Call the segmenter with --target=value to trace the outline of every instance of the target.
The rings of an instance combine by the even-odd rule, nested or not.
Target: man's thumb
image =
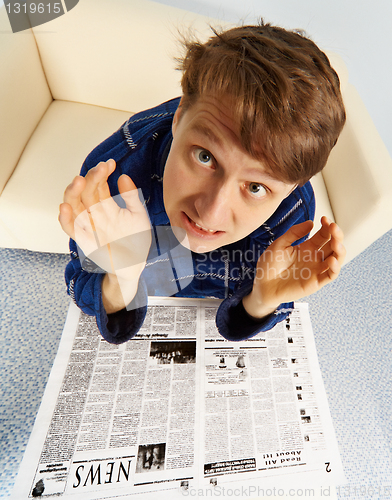
[[[143,197],[140,189],[138,189],[130,177],[126,174],[122,174],[118,180],[118,184],[119,192],[125,203],[128,209],[132,212],[144,211],[143,202]],[[138,195],[140,191],[140,196]]]
[[[313,226],[313,222],[310,220],[308,220],[293,226],[284,234],[276,241],[279,247],[284,248],[291,246],[294,242],[302,238],[308,234],[311,230]]]
[[[123,174],[119,177],[118,182],[118,186],[120,194],[126,193],[128,191],[136,190],[137,188],[133,181],[132,180],[128,175],[124,174]]]

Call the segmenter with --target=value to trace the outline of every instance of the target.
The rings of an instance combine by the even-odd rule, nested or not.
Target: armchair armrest
[[[347,84],[343,92],[347,115],[347,122],[337,144],[331,153],[327,165],[322,173],[335,220],[340,226],[345,234],[345,243],[347,250],[346,263],[352,259],[382,235],[392,228],[392,160],[364,104],[357,91],[351,84]]]
[[[33,33],[30,29],[20,33],[12,33],[4,4],[0,9],[0,90],[0,149],[1,153],[0,168],[0,194],[13,172],[24,149],[29,139],[52,100],[51,94],[45,78]]]

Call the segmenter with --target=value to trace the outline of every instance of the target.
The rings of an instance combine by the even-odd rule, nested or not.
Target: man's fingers
[[[124,174],[120,176],[118,182],[118,186],[120,194],[126,204],[127,208],[133,213],[145,212],[143,204],[140,200],[139,195],[139,191],[134,183],[130,177]]]
[[[319,232],[323,233],[319,237],[319,239],[312,243],[317,247],[323,260],[327,259],[331,254],[336,258],[340,265],[342,265],[346,254],[346,250],[343,244],[344,235],[342,231],[339,226],[335,223],[330,221],[324,217],[327,221],[323,226]],[[326,242],[322,245],[322,239]]]
[[[71,206],[65,202],[60,205],[59,221],[63,230],[69,237],[73,239],[82,250],[87,255],[96,249],[97,246],[94,234],[94,229],[91,223],[89,215],[86,210],[82,211],[75,219],[74,214]]]
[[[313,226],[313,221],[309,220],[293,226],[285,233],[279,238],[275,242],[276,247],[280,249],[286,248],[292,245],[296,241],[306,236],[311,230]]]
[[[109,160],[106,162],[102,162],[88,172],[85,177],[80,176],[76,176],[71,183],[66,189],[64,195],[64,203],[69,204],[72,208],[75,218],[82,212],[100,201],[111,197],[107,181],[108,176],[114,171],[116,164],[114,160]]]
[[[321,218],[322,227],[308,240],[303,245],[303,250],[309,250],[313,252],[319,252],[319,257],[320,259],[328,257],[331,253],[336,252],[336,255],[340,257],[341,253],[345,253],[345,249],[341,244],[344,238],[343,233],[337,224],[331,221],[325,216]]]
[[[88,171],[85,177],[86,181],[86,185],[81,196],[84,206],[88,209],[111,196],[107,182],[108,177],[113,171],[115,167],[115,163],[113,159],[106,162],[101,162],[93,168]]]
[[[331,238],[331,234],[330,229],[331,222],[328,218],[324,216],[321,220],[322,227],[306,242],[306,247],[314,251],[318,250],[324,246]]]
[[[112,174],[116,167],[116,163],[113,159],[109,159],[106,163],[107,167],[107,175],[103,177],[99,183],[97,188],[100,201],[106,200],[107,199],[111,197],[109,186],[107,181],[109,176]]]
[[[63,200],[65,204],[68,204],[71,208],[75,217],[81,213],[85,208],[83,204],[81,199],[81,195],[85,187],[86,183],[85,178],[80,176],[76,176],[70,185],[68,185],[65,191]]]
[[[342,242],[344,238],[344,234],[340,227],[335,223],[330,224],[330,228],[331,234],[333,238],[340,242]]]
[[[74,239],[74,223],[73,210],[71,206],[67,203],[62,203],[59,208],[59,215],[58,219],[63,230],[70,238]]]
[[[136,190],[137,188],[133,181],[132,180],[128,175],[124,174],[123,174],[119,177],[118,181],[118,185],[119,191],[121,195],[129,191]]]
[[[344,260],[346,254],[346,250],[342,242],[338,240],[333,236],[323,247],[319,249],[318,253],[320,257],[320,260],[325,260],[331,255],[335,256],[339,263],[342,264]]]
[[[324,272],[319,275],[318,279],[318,283],[320,288],[337,278],[340,272],[341,265],[337,258],[333,255],[330,255],[325,261],[325,263],[328,267]]]
[[[88,210],[94,205],[98,204],[100,200],[98,190],[98,186],[103,176],[107,173],[107,168],[106,163],[101,162],[96,166],[87,172],[85,177],[86,181],[86,185],[84,190],[81,195],[84,206]]]

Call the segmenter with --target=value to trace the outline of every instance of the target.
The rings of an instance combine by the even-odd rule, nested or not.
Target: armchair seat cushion
[[[93,148],[111,134],[127,120],[131,113],[91,105],[55,100],[50,106],[32,135],[24,151],[12,176],[6,185],[0,197],[0,219],[3,225],[3,231],[0,227],[0,245],[25,248],[37,251],[68,252],[68,238],[62,231],[56,216],[65,188],[79,172],[84,159]]]

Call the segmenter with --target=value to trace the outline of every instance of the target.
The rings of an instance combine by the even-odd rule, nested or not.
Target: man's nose
[[[199,216],[202,225],[209,229],[218,230],[224,230],[225,224],[230,217],[233,205],[235,203],[233,190],[228,183],[220,182],[215,182],[203,187],[203,189],[195,201],[195,207]]]

